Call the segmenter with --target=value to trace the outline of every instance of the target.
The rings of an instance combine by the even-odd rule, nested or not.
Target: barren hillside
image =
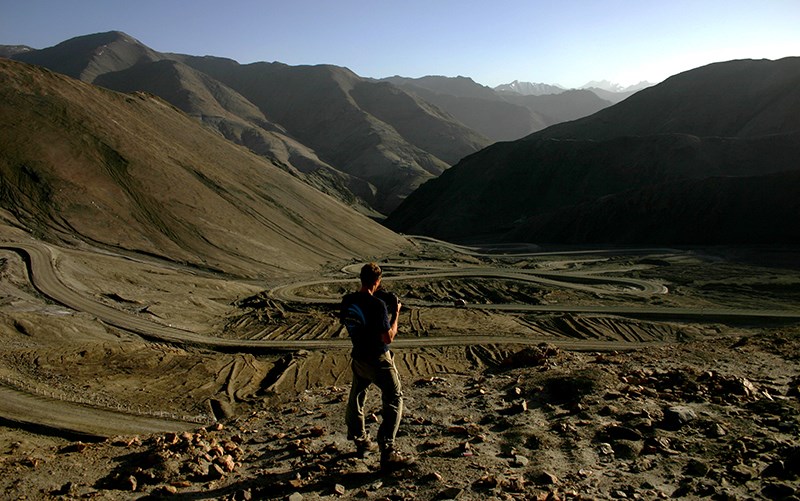
[[[242,65],[230,59],[162,53],[153,50],[124,32],[112,31],[77,37],[44,49],[12,54],[12,58],[39,65],[81,80],[123,92],[144,91],[154,94],[202,121],[229,139],[248,148],[313,186],[366,214],[375,217],[387,214],[411,191],[465,156],[489,144],[489,140],[432,106],[402,91],[362,79],[347,69],[330,65],[310,66],[290,66],[278,63]]]
[[[234,145],[160,99],[145,94],[125,95],[95,87],[31,65],[0,59],[3,126],[0,148],[4,153],[0,161],[2,203],[29,232],[47,239],[116,247],[209,268],[250,276],[309,270],[333,261],[378,253],[404,245],[404,240],[244,149]]]

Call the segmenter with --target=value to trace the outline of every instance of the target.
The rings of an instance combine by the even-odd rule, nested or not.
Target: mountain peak
[[[611,92],[623,92],[623,88],[620,84],[612,82],[608,80],[594,80],[587,83],[580,87],[580,89],[588,89],[595,88]]]
[[[75,50],[94,48],[118,42],[131,44],[142,45],[139,41],[124,32],[118,31],[108,31],[75,37],[62,42],[51,48],[61,48]]]
[[[382,79],[399,86],[410,85],[419,88],[424,89],[430,92],[460,97],[465,97],[491,99],[496,99],[491,88],[477,83],[472,78],[463,76],[451,77],[439,75],[428,75],[420,78],[411,78],[398,76]]]
[[[91,83],[98,75],[112,71],[123,70],[142,62],[151,62],[164,58],[134,38],[121,31],[109,31],[72,38],[48,48],[18,54],[13,58],[27,63],[41,65],[63,74]]]

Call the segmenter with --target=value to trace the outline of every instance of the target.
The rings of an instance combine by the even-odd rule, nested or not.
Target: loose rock
[[[685,406],[673,406],[664,410],[664,428],[674,430],[679,429],[697,419],[697,415],[693,409]]]

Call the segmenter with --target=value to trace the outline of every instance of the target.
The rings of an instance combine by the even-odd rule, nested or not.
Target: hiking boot
[[[355,440],[356,451],[358,456],[363,458],[369,455],[370,453],[378,451],[378,447],[375,443],[368,439],[363,440]]]
[[[388,449],[381,452],[380,467],[382,471],[392,471],[407,468],[413,465],[416,461],[411,457],[405,456],[392,449]]]

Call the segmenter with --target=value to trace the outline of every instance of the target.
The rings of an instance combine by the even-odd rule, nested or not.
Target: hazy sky
[[[72,37],[111,30],[123,31],[157,51],[228,57],[243,63],[277,60],[291,65],[324,63],[345,66],[364,77],[446,75],[471,77],[477,82],[491,87],[516,80],[559,84],[576,88],[592,80],[609,80],[626,85],[645,80],[656,83],[673,74],[712,62],[745,58],[777,58],[800,55],[800,0],[408,0],[72,0],[0,0],[0,44],[46,48]]]

